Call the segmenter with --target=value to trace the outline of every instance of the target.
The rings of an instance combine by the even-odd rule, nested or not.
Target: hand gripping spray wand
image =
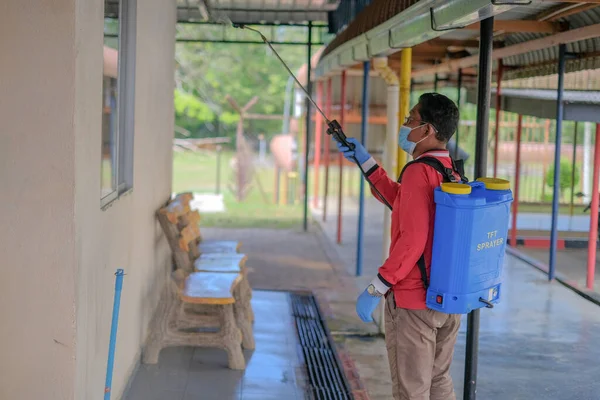
[[[328,127],[327,134],[330,135],[338,142],[349,148],[350,150],[354,150],[355,145],[347,141],[347,138],[340,124],[335,120],[329,120],[325,114],[315,102],[309,93],[299,81],[265,36],[260,31],[242,24],[237,24],[233,23],[233,28],[246,29],[258,33],[263,41],[267,44],[298,85],[304,92],[317,111],[322,115]],[[392,207],[384,197],[368,178],[362,167],[354,155],[352,157],[353,161],[357,164],[365,179],[384,204],[392,211]]]

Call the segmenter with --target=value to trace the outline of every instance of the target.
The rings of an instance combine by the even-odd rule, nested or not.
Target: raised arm
[[[381,194],[390,205],[393,205],[400,191],[401,185],[395,181],[389,178],[385,170],[377,164],[375,160],[357,140],[353,138],[348,138],[347,141],[355,145],[355,149],[351,150],[347,147],[340,143],[336,143],[339,151],[343,153],[344,157],[350,161],[354,162],[353,157],[360,163],[363,170],[366,174],[369,180]],[[371,191],[375,198],[384,203],[379,196],[371,186]]]

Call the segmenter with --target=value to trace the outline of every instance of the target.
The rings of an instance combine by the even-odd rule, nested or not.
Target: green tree
[[[254,95],[259,97],[257,104],[251,109],[251,113],[278,115],[283,115],[285,90],[288,79],[287,72],[266,44],[178,43],[176,47],[176,124],[189,130],[193,136],[234,136],[238,116],[226,100],[226,96],[230,95],[241,105],[246,104]],[[249,31],[215,26],[198,25],[192,26],[178,26],[178,37],[200,37],[213,40],[222,38],[224,28],[228,39],[261,40],[257,34]],[[277,50],[293,72],[297,71],[306,61],[306,48],[302,46],[276,46]],[[281,132],[282,121],[278,120],[270,121],[248,121],[247,130],[255,133],[263,132],[270,136]],[[274,30],[278,40],[304,41],[306,35],[305,28],[291,27],[279,27]],[[259,28],[269,38],[270,29]]]
[[[567,160],[561,160],[560,165],[559,188],[559,193],[562,200],[565,190],[575,186],[579,183],[580,177],[580,173],[578,168],[575,168],[573,175],[572,163]],[[554,187],[554,166],[552,165],[546,174],[545,180],[547,185],[552,188]]]

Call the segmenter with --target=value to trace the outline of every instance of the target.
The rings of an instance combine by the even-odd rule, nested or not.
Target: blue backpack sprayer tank
[[[513,200],[509,182],[504,180],[489,178],[483,178],[469,184],[459,183],[444,183],[433,192],[436,209],[430,279],[426,301],[428,308],[451,314],[465,314],[482,307],[492,307],[500,300],[503,263],[508,232],[508,224],[511,204]]]
[[[431,309],[450,314],[465,314],[475,309],[486,307],[490,308],[500,300],[501,294],[502,269],[507,238],[510,208],[513,200],[509,182],[485,177],[468,184],[462,173],[462,163],[452,161],[455,169],[447,169],[436,158],[423,157],[409,163],[405,167],[413,163],[424,163],[434,168],[444,176],[444,183],[434,191],[434,199],[436,206],[436,214],[434,226],[434,239],[430,275],[427,274],[423,255],[417,264],[421,272],[423,282],[427,290],[426,304]],[[263,34],[254,28],[239,24],[232,24],[237,28],[250,30],[259,34],[303,91],[316,110],[322,115],[328,127],[327,134],[350,149],[354,149],[354,145],[348,142],[341,126],[336,120],[329,120]],[[366,180],[383,203],[391,210],[392,207],[370,181],[359,162],[354,159]],[[454,178],[452,172],[457,172],[461,177],[461,183]]]

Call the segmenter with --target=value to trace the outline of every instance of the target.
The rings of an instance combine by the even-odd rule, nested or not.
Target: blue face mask
[[[413,142],[408,139],[410,133],[413,129],[417,129],[425,125],[417,126],[419,127],[412,128],[402,125],[399,132],[398,137],[398,143],[401,148],[407,153],[412,156],[417,144],[427,138],[425,137],[418,142]]]

